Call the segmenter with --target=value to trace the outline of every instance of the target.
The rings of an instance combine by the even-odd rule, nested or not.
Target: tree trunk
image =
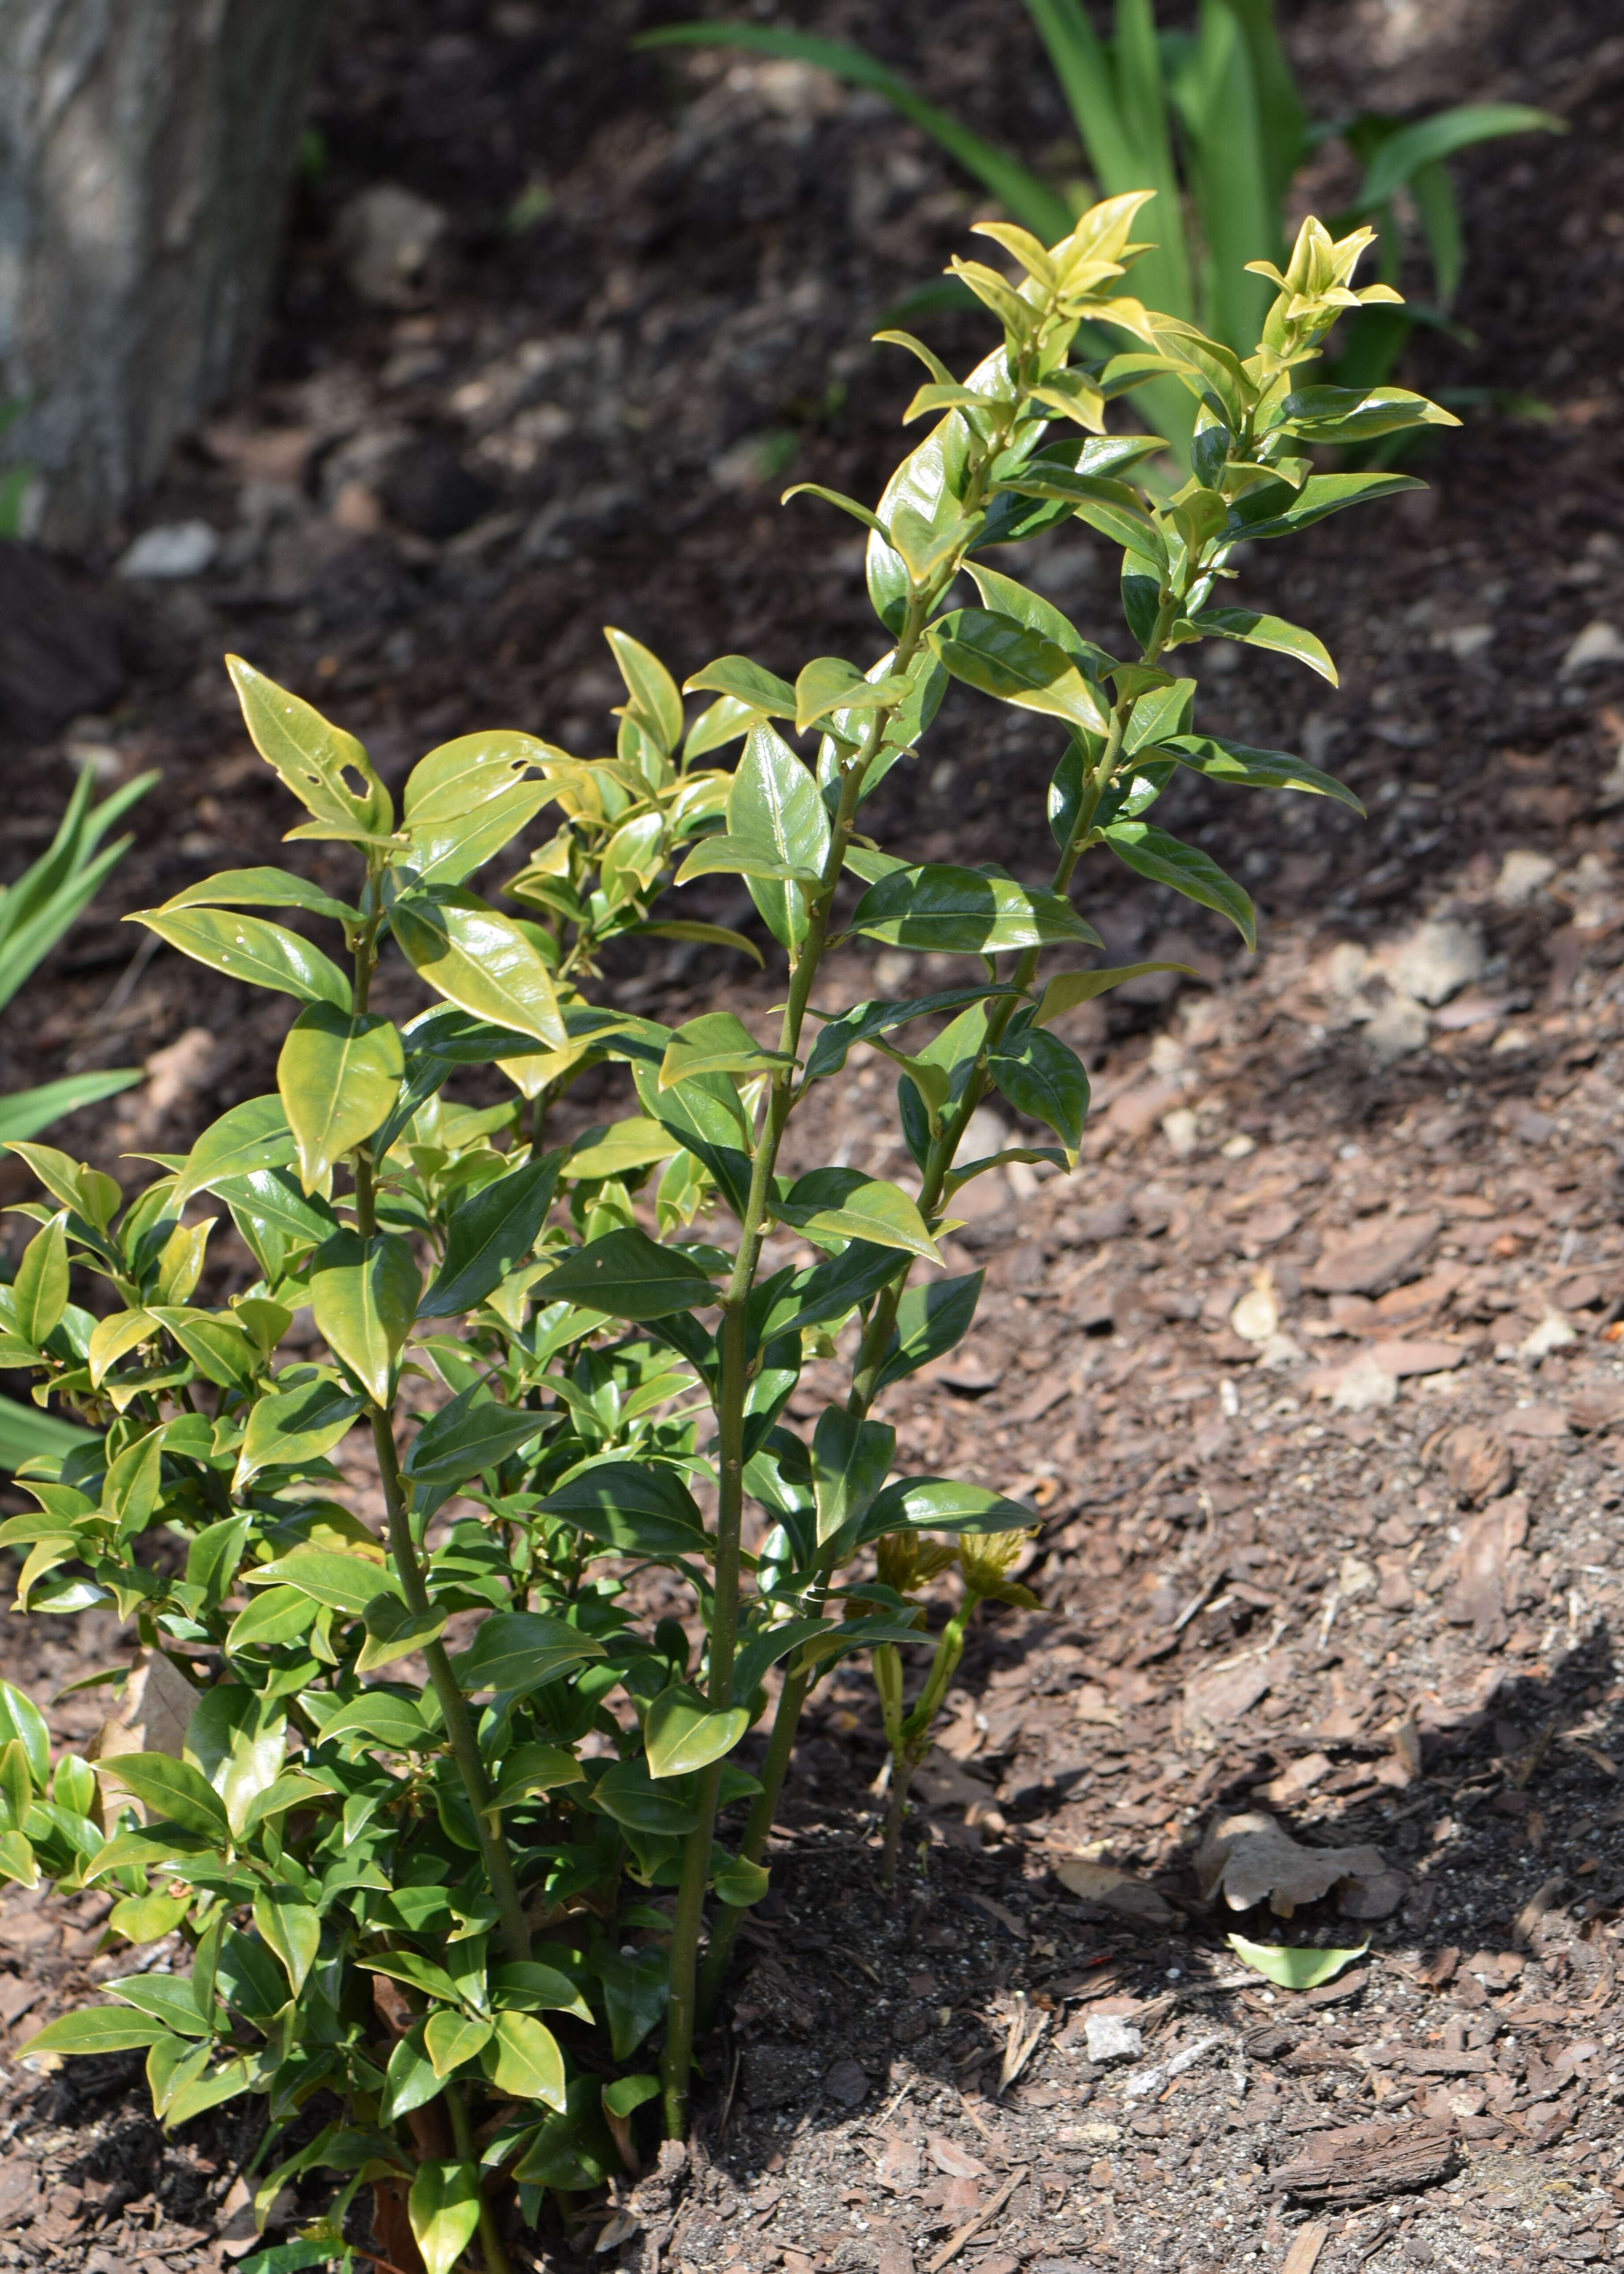
[[[27,521],[48,540],[72,546],[94,537],[127,498],[159,476],[173,440],[248,377],[273,281],[323,0],[0,0],[0,396],[24,408],[4,438],[8,459],[35,470]]]

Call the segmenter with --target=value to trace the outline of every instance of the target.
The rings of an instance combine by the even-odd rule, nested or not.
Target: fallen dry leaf
[[[1154,1887],[1112,1865],[1080,1856],[1057,1859],[1051,1867],[1056,1878],[1072,1894],[1137,1924],[1161,1925],[1170,1924],[1177,1915]]]
[[[1528,1535],[1529,1507],[1525,1494],[1515,1493],[1492,1502],[1465,1527],[1456,1556],[1459,1577],[1442,1604],[1444,1618],[1453,1624],[1471,1626],[1475,1641],[1485,1649],[1502,1648],[1509,1632],[1506,1615],[1508,1605],[1507,1575],[1513,1553],[1522,1549]]]
[[[1461,1424],[1447,1431],[1436,1442],[1435,1457],[1449,1487],[1462,1499],[1481,1503],[1508,1491],[1515,1477],[1511,1456],[1504,1437],[1493,1427]]]
[[[1210,1743],[1252,1708],[1289,1672],[1289,1661],[1282,1653],[1262,1657],[1252,1656],[1240,1664],[1192,1675],[1185,1683],[1183,1699],[1183,1724],[1185,1733],[1197,1743]]]
[[[1436,1238],[1443,1220],[1436,1214],[1390,1218],[1373,1229],[1366,1225],[1327,1247],[1306,1274],[1308,1285],[1324,1293],[1380,1295],[1406,1275]]]
[[[1289,1918],[1298,1905],[1318,1901],[1344,1883],[1382,1880],[1388,1869],[1379,1850],[1369,1845],[1312,1849],[1296,1841],[1274,1818],[1258,1810],[1216,1818],[1205,1834],[1194,1863],[1202,1898],[1210,1902],[1220,1894],[1230,1909],[1244,1910],[1267,1899],[1274,1916]]]

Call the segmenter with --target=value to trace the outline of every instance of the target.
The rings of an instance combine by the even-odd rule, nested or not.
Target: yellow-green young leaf
[[[320,1939],[320,1917],[316,1909],[288,1888],[260,1888],[255,1894],[252,1905],[254,1922],[261,1936],[286,1971],[294,1997],[299,1994],[317,1954]]]
[[[322,1004],[300,1013],[289,1032],[278,1059],[278,1085],[283,1110],[297,1146],[301,1183],[307,1194],[325,1186],[335,1163],[379,1129],[395,1103],[405,1066],[402,1038],[392,1022],[376,1014],[348,1014]]]
[[[207,1218],[192,1228],[177,1224],[160,1250],[155,1262],[157,1298],[165,1304],[185,1304],[191,1297],[200,1276],[208,1239],[218,1218]]]
[[[442,2078],[479,2053],[493,2034],[493,2024],[489,2021],[470,2019],[449,2007],[438,2007],[431,2014],[425,2026],[424,2044],[436,2075]]]
[[[357,1673],[364,1675],[422,1648],[427,1642],[439,1639],[447,1625],[447,1614],[443,1611],[416,1615],[397,1597],[380,1593],[368,1602],[362,1615],[367,1637],[357,1660]]]
[[[259,1367],[259,1354],[256,1344],[234,1318],[183,1306],[149,1305],[150,1315],[166,1329],[210,1382],[226,1389],[246,1387]]]
[[[151,1895],[124,1898],[115,1904],[107,1922],[110,1929],[135,1944],[154,1943],[174,1931],[185,1917],[190,1907],[189,1896]]]
[[[28,1344],[37,1350],[60,1322],[67,1306],[69,1281],[64,1211],[57,1214],[26,1244],[12,1286],[17,1330]]]
[[[776,1215],[814,1238],[856,1239],[902,1250],[934,1262],[942,1261],[914,1201],[896,1185],[849,1169],[828,1168],[811,1171],[796,1180],[786,1196],[773,1203]]]
[[[907,691],[907,681],[895,674],[870,681],[853,665],[839,658],[822,657],[806,665],[795,682],[796,731],[803,731],[834,710],[858,711],[884,707],[900,701]]]
[[[449,2160],[428,2160],[419,2165],[409,2194],[408,2207],[410,2227],[428,2274],[450,2274],[478,2226],[480,2200],[477,2174],[472,2164]]]
[[[566,2105],[566,2085],[562,2053],[552,2032],[531,2014],[510,2011],[498,2016],[493,2039],[485,2056],[485,2069],[498,2090],[523,2100],[538,2100],[560,2112]]]
[[[712,1713],[687,1684],[677,1683],[662,1691],[650,1705],[646,1727],[646,1752],[650,1775],[657,1779],[681,1775],[709,1765],[733,1750],[748,1729],[750,1715],[745,1706]]]
[[[687,1022],[673,1032],[658,1071],[658,1086],[663,1092],[688,1077],[715,1073],[768,1074],[793,1065],[792,1058],[758,1044],[734,1013],[722,1011],[704,1014]]]
[[[560,755],[553,748],[522,732],[497,730],[461,736],[429,752],[413,770],[403,791],[402,827],[412,836],[416,851],[417,834],[462,820],[524,781],[532,767],[539,767]]]
[[[250,915],[208,908],[139,912],[124,920],[139,923],[183,953],[237,981],[289,994],[305,1002],[327,1002],[347,1010],[352,998],[349,979],[322,952],[285,928]]]
[[[245,1575],[249,1585],[273,1586],[278,1593],[294,1588],[321,1606],[362,1615],[380,1593],[394,1593],[395,1583],[380,1560],[327,1548],[302,1546]]]
[[[393,807],[389,794],[374,772],[362,743],[328,722],[312,706],[253,669],[238,656],[225,659],[251,737],[260,755],[318,821],[332,825],[331,834],[339,837],[387,835],[393,827]]]
[[[155,1508],[160,1483],[163,1431],[154,1428],[123,1449],[111,1463],[103,1480],[101,1510],[115,1520],[121,1539],[129,1540],[147,1528]]]
[[[295,1586],[273,1586],[256,1595],[233,1622],[226,1637],[225,1647],[229,1654],[253,1647],[267,1647],[294,1639],[307,1631],[313,1622],[319,1607],[312,1597]]]
[[[677,1141],[659,1123],[645,1117],[635,1117],[585,1133],[585,1140],[568,1157],[564,1171],[571,1180],[588,1181],[618,1178],[670,1158],[679,1148]]]
[[[433,894],[403,894],[392,909],[391,922],[398,945],[418,974],[444,998],[473,1014],[532,1036],[553,1050],[564,1050],[568,1043],[550,971],[538,950],[519,927],[470,892],[442,887]]]
[[[1259,1944],[1231,1932],[1226,1939],[1243,1962],[1276,1984],[1291,1990],[1307,1991],[1329,1981],[1344,1968],[1365,1954],[1370,1946],[1368,1939],[1354,1948],[1298,1947]]]
[[[650,651],[623,632],[608,626],[605,630],[630,699],[625,710],[653,737],[666,757],[673,754],[684,731],[684,711],[680,693],[669,671]]]
[[[313,1260],[310,1283],[313,1314],[318,1331],[378,1406],[388,1404],[391,1370],[403,1346],[416,1314],[422,1282],[409,1243],[396,1235],[379,1235],[365,1242],[357,1233],[344,1231],[321,1246]]]
[[[1191,968],[1175,962],[1148,961],[1127,966],[1057,974],[1046,983],[1034,1022],[1041,1028],[1078,1005],[1133,979],[1154,973],[1174,972],[1197,977]]]

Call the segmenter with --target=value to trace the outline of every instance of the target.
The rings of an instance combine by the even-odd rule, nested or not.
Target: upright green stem
[[[434,1639],[422,1648],[455,1764],[469,1801],[490,1886],[498,1906],[502,1942],[509,1960],[521,1962],[530,1956],[530,1933],[512,1861],[485,1773],[473,1721],[442,1642]],[[389,1410],[374,1404],[369,1412],[376,1458],[386,1503],[390,1557],[405,1601],[414,1616],[426,1618],[432,1608],[410,1525],[409,1496],[400,1467]],[[363,1148],[354,1155],[357,1218],[361,1238],[370,1239],[376,1232],[374,1176],[370,1157]],[[365,1009],[374,963],[377,922],[373,922],[357,947],[354,992],[357,1009]]]
[[[928,1223],[941,1209],[946,1179],[968,1123],[988,1088],[987,1065],[1021,998],[1035,979],[1039,951],[1032,947],[1025,952],[1013,978],[1016,993],[997,1001],[989,1017],[987,1039],[962,1098],[931,1145],[922,1178],[919,1206]],[[791,1675],[780,1691],[762,1775],[763,1790],[753,1803],[740,1852],[746,1860],[758,1864],[765,1849],[793,1747],[796,1728],[812,1685],[810,1675]],[[1068,890],[1099,804],[1118,766],[1134,698],[1124,697],[1113,706],[1106,745],[1054,872],[1050,890],[1062,894]],[[906,1264],[876,1297],[853,1368],[847,1410],[862,1418],[869,1411],[911,1266]],[[707,2020],[716,2008],[742,1912],[725,1906],[714,1927],[702,1983],[702,2008]],[[1166,596],[1142,659],[1153,663],[1161,651],[1177,612],[1177,595]],[[906,1789],[899,1803],[894,1782],[888,1808],[887,1851],[894,1871],[894,1843],[890,1818],[906,1804]]]
[[[512,2267],[502,2240],[493,2209],[486,2195],[477,2146],[460,2084],[455,2079],[447,2079],[441,2090],[447,2108],[457,2156],[476,2171],[479,2209],[478,2233],[485,2274],[512,2274]]]
[[[731,1707],[738,1612],[744,1494],[743,1434],[748,1374],[747,1309],[768,1224],[778,1149],[795,1101],[794,1065],[812,987],[827,943],[830,912],[843,870],[867,767],[880,746],[891,713],[889,707],[872,712],[862,748],[845,773],[817,890],[809,898],[807,932],[794,962],[778,1046],[788,1063],[772,1082],[753,1158],[751,1182],[718,1332],[719,1378],[718,1393],[718,1476],[715,1584],[709,1649],[708,1700],[715,1712]],[[722,1765],[718,1760],[699,1774],[697,1827],[687,1836],[671,1943],[670,1999],[663,2068],[663,2112],[667,2137],[682,2137],[688,2123],[688,2088],[697,2017],[698,1952]],[[902,674],[917,651],[929,607],[928,595],[913,596],[892,668]]]

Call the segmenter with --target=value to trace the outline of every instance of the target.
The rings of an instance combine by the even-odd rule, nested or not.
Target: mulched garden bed
[[[1423,343],[1416,381],[1537,396],[1543,414],[1481,406],[1425,465],[1433,489],[1385,516],[1347,516],[1247,575],[1336,652],[1342,696],[1253,656],[1203,695],[1206,724],[1309,751],[1361,790],[1372,820],[1186,790],[1172,821],[1244,876],[1263,915],[1258,957],[1131,880],[1088,875],[1086,906],[1113,953],[1192,962],[1201,982],[1074,1014],[1096,1096],[1079,1175],[982,1179],[952,1250],[989,1274],[974,1340],[891,1404],[906,1457],[1026,1495],[1043,1526],[1024,1575],[1042,1608],[978,1622],[920,1792],[903,1897],[877,1892],[878,1722],[862,1675],[831,1686],[808,1720],[687,2161],[650,2172],[547,2263],[791,2274],[1052,2274],[1608,2263],[1624,2195],[1617,1946],[1624,1901],[1624,1678],[1616,1664],[1624,1348],[1618,1098],[1624,1046],[1624,507],[1617,435],[1624,305],[1624,43],[1609,7],[1360,1],[1282,11],[1316,112],[1507,95],[1564,110],[1568,138],[1491,147],[1463,163],[1472,346]],[[976,200],[928,143],[816,75],[724,57],[627,60],[626,35],[683,11],[342,0],[316,106],[327,162],[304,189],[262,385],[189,448],[83,586],[121,625],[125,694],[49,742],[11,745],[12,869],[32,855],[86,754],[107,777],[163,766],[113,889],[10,1014],[0,1043],[7,1082],[144,1061],[153,1080],[68,1133],[94,1158],[182,1144],[223,1106],[267,1087],[285,1019],[165,953],[149,960],[116,919],[209,870],[280,857],[281,794],[246,747],[217,658],[230,647],[327,704],[396,780],[432,742],[499,721],[590,749],[618,692],[599,627],[618,622],[686,670],[729,648],[783,670],[812,651],[872,652],[859,550],[831,516],[774,501],[793,478],[871,494],[893,458],[908,376],[867,335],[959,244]],[[252,2244],[235,2187],[260,2120],[236,2105],[164,2141],[130,2056],[33,2075],[16,2048],[124,1962],[100,1950],[104,1901],[10,1896],[0,1909],[0,2267],[213,2269]],[[878,837],[1041,872],[1045,735],[965,700],[876,802]],[[1041,151],[1066,132],[1021,10],[976,0],[828,4],[795,20],[863,38],[989,133]],[[1216,1822],[1261,1810],[1306,1846],[1377,1849],[1364,1875],[1282,1922],[1229,1908],[1197,1858]],[[397,307],[367,305],[345,278],[356,192],[393,179],[442,209],[444,231]],[[109,1621],[11,1623],[0,1663],[41,1702],[129,1646]],[[676,949],[615,974],[618,999],[670,1020],[725,1000],[752,1019],[771,990]],[[1372,1949],[1323,1991],[1272,1991],[1228,1949],[1228,1930]],[[221,540],[206,575],[162,585],[107,573],[138,530],[197,517]],[[1081,538],[1033,560],[1088,631],[1115,622],[1112,562]],[[896,1173],[878,1076],[837,1104],[846,1160]],[[939,977],[932,960],[846,955],[831,967],[828,1005]],[[98,1711],[83,1692],[50,1707],[62,1740],[83,1743]],[[1137,2055],[1097,2054],[1113,2019],[1141,2032]],[[942,352],[966,358],[980,335],[933,318]],[[570,1110],[604,1118],[609,1076]]]

